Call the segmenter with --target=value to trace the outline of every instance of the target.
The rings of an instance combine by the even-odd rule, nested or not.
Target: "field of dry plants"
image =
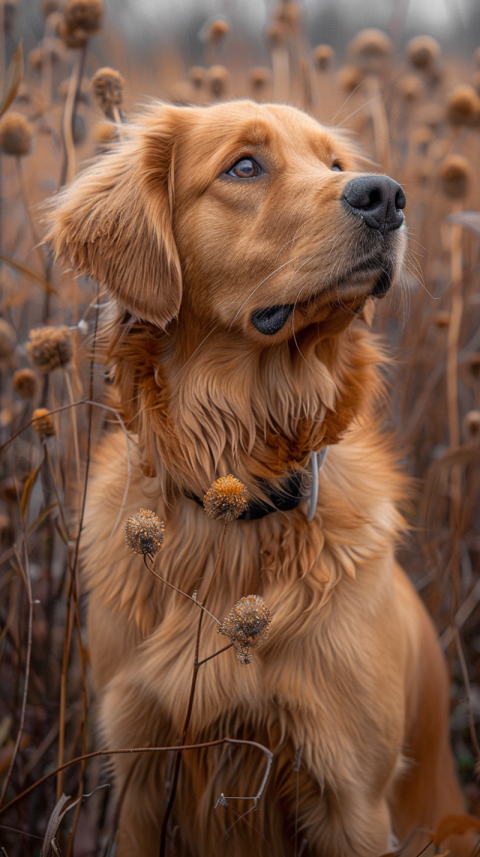
[[[105,759],[96,756],[69,766],[70,760],[94,750],[93,711],[82,622],[83,602],[78,577],[78,554],[84,496],[93,444],[116,415],[105,406],[109,374],[94,353],[103,299],[94,283],[54,264],[48,246],[42,245],[42,202],[73,177],[85,159],[109,146],[119,126],[147,92],[177,103],[202,104],[238,96],[293,103],[325,123],[349,128],[377,168],[399,180],[406,192],[410,248],[401,287],[377,304],[374,326],[382,332],[396,361],[390,375],[392,407],[387,417],[397,433],[399,455],[415,483],[408,515],[412,530],[400,556],[436,620],[452,674],[452,739],[469,811],[480,815],[479,751],[474,726],[480,719],[480,477],[480,213],[480,89],[480,56],[446,57],[432,37],[417,37],[396,51],[388,36],[376,30],[360,31],[341,60],[328,45],[310,46],[296,0],[278,3],[265,36],[270,63],[250,68],[248,45],[220,18],[205,30],[203,65],[190,66],[189,57],[170,51],[150,73],[130,72],[118,36],[112,35],[100,0],[43,0],[44,36],[23,58],[17,50],[4,76],[3,114],[0,123],[0,849],[3,856],[110,854],[116,820]],[[0,4],[0,75],[19,40],[21,3],[3,0]]]

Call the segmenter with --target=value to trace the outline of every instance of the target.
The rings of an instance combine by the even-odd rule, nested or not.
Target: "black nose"
[[[361,216],[369,227],[383,232],[397,229],[402,225],[404,218],[402,210],[406,204],[405,194],[400,185],[392,179],[386,176],[362,176],[351,180],[345,187],[342,200],[345,207],[355,214]]]

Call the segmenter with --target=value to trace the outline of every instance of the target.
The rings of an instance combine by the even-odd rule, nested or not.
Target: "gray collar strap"
[[[309,465],[311,476],[311,487],[307,516],[307,520],[311,521],[314,517],[316,510],[318,499],[318,492],[319,480],[318,475],[323,466],[328,450],[328,446],[324,446],[319,452],[312,451],[310,454]]]

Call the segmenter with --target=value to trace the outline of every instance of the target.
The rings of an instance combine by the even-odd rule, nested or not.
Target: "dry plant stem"
[[[28,626],[27,648],[24,681],[24,686],[20,722],[18,731],[9,766],[4,780],[0,797],[0,808],[3,803],[17,755],[18,753],[24,728],[27,698],[30,671],[33,625],[33,602],[29,570],[28,553],[26,549],[26,540],[24,532],[25,561],[25,569],[15,548],[15,552],[17,559],[20,572],[26,587],[29,605]]]
[[[8,810],[42,784],[52,777],[57,775],[60,770],[64,770],[77,763],[86,761],[90,759],[99,757],[140,753],[179,752],[203,749],[223,744],[244,745],[255,747],[262,751],[267,757],[267,774],[270,770],[273,759],[273,753],[262,744],[254,741],[225,737],[213,741],[189,745],[177,746],[130,748],[124,748],[113,750],[100,750],[79,756],[63,764],[60,768],[56,768],[42,777],[6,804],[0,811],[0,815]]]
[[[367,95],[374,131],[376,160],[381,164],[383,170],[388,174],[390,173],[390,149],[388,123],[379,81],[377,76],[370,74],[366,79],[365,84]]]
[[[58,762],[60,767],[63,763],[65,748],[66,685],[73,627],[72,602],[74,607],[74,612],[78,622],[77,626],[78,632],[82,666],[82,681],[84,685],[84,661],[80,625],[78,615],[78,586],[77,573],[79,546],[85,508],[87,486],[89,470],[91,435],[92,409],[90,405],[87,441],[87,460],[80,519],[75,546],[75,552],[70,569],[70,581],[67,598],[67,607],[61,677]],[[93,363],[95,350],[98,316],[98,309],[97,311],[90,369],[90,394],[93,395]],[[57,782],[57,789],[56,798],[58,803],[63,791],[63,772],[60,771]],[[86,697],[84,693],[84,703],[85,707],[82,742],[85,746],[86,706]]]
[[[41,262],[42,268],[43,270],[45,263],[45,261],[42,250],[40,246],[40,239],[34,222],[31,213],[31,209],[28,197],[21,156],[15,156],[17,175],[20,194],[32,237],[34,242],[34,247]]]
[[[81,477],[81,473],[80,454],[78,436],[78,427],[75,408],[72,408],[71,412],[72,420],[72,426],[76,467],[77,481],[80,485]],[[74,402],[73,390],[68,369],[64,368],[64,376],[70,402],[72,405]]]
[[[60,178],[60,187],[72,180],[75,174],[75,151],[73,133],[76,110],[85,64],[88,41],[87,39],[84,45],[79,50],[79,54],[70,78],[68,92],[65,104],[62,124],[63,144],[63,159]]]
[[[199,667],[200,665],[198,660],[203,616],[203,610],[199,617],[195,648],[195,656],[189,698],[179,747],[184,747],[192,712]],[[174,803],[178,783],[178,779],[181,760],[180,754],[176,754],[171,788],[162,824],[160,843],[159,857],[165,857],[166,838],[167,834],[169,820]],[[223,528],[219,549],[213,571],[202,602],[204,607],[212,588],[218,567],[224,551],[227,522],[225,522]]]
[[[271,54],[273,81],[273,102],[288,102],[290,91],[290,67],[288,49],[283,45],[273,46]]]
[[[149,571],[158,579],[165,584],[178,593],[190,600],[198,607],[203,611],[209,615],[219,626],[222,623],[212,614],[205,608],[203,604],[177,587],[166,579],[160,575],[149,565],[147,561],[148,555],[144,555],[144,562]]]
[[[462,252],[461,248],[462,234],[462,225],[454,223],[451,228],[451,289],[452,295],[447,344],[447,406],[450,448],[458,448],[460,441],[458,395],[458,353],[460,330],[463,312],[462,277]],[[450,529],[452,541],[451,571],[454,588],[454,595],[452,607],[452,615],[457,611],[460,601],[460,556],[459,533],[461,502],[461,470],[459,465],[453,465],[451,473]]]
[[[66,602],[66,612],[61,673],[59,712],[59,735],[58,758],[58,765],[60,772],[57,780],[56,801],[58,802],[63,792],[63,771],[62,766],[64,757],[65,745],[66,701],[66,691],[68,667],[70,653],[73,628],[73,622],[72,599],[73,591],[72,580],[70,580]]]
[[[467,709],[470,734],[473,746],[475,750],[477,765],[480,760],[480,748],[476,734],[475,721],[472,704],[470,681],[469,680],[468,671],[458,628],[455,628],[454,632],[457,652],[462,671],[465,688]]]

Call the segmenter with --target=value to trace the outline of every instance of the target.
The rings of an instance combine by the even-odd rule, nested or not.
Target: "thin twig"
[[[100,750],[79,756],[63,764],[60,768],[56,768],[45,775],[0,809],[0,815],[5,812],[35,789],[51,778],[59,773],[60,769],[65,770],[74,764],[98,757],[141,753],[178,752],[203,749],[227,743],[237,745],[246,745],[258,748],[267,755],[268,772],[274,756],[271,751],[263,745],[249,740],[226,737],[217,740],[189,745],[177,746],[130,748],[124,748],[113,750]]]
[[[33,627],[33,602],[29,570],[29,566],[28,553],[26,547],[25,531],[24,534],[25,562],[25,570],[15,547],[15,551],[20,571],[26,587],[28,598],[29,607],[28,626],[27,647],[24,682],[24,686],[19,727],[15,744],[7,773],[5,777],[0,798],[0,808],[1,808],[10,780],[13,768],[19,749],[24,728],[30,669]]]
[[[180,743],[181,748],[185,743],[193,708],[198,673],[200,665],[198,660],[204,607],[212,588],[216,574],[223,552],[225,541],[227,523],[225,521],[222,533],[219,549],[213,571],[203,599],[202,608],[199,619],[196,638],[194,663],[189,696]],[[181,756],[178,753],[175,758],[175,764],[171,788],[162,824],[160,843],[159,857],[165,857],[166,839],[169,819],[172,811],[175,799],[178,781],[181,760]]]

